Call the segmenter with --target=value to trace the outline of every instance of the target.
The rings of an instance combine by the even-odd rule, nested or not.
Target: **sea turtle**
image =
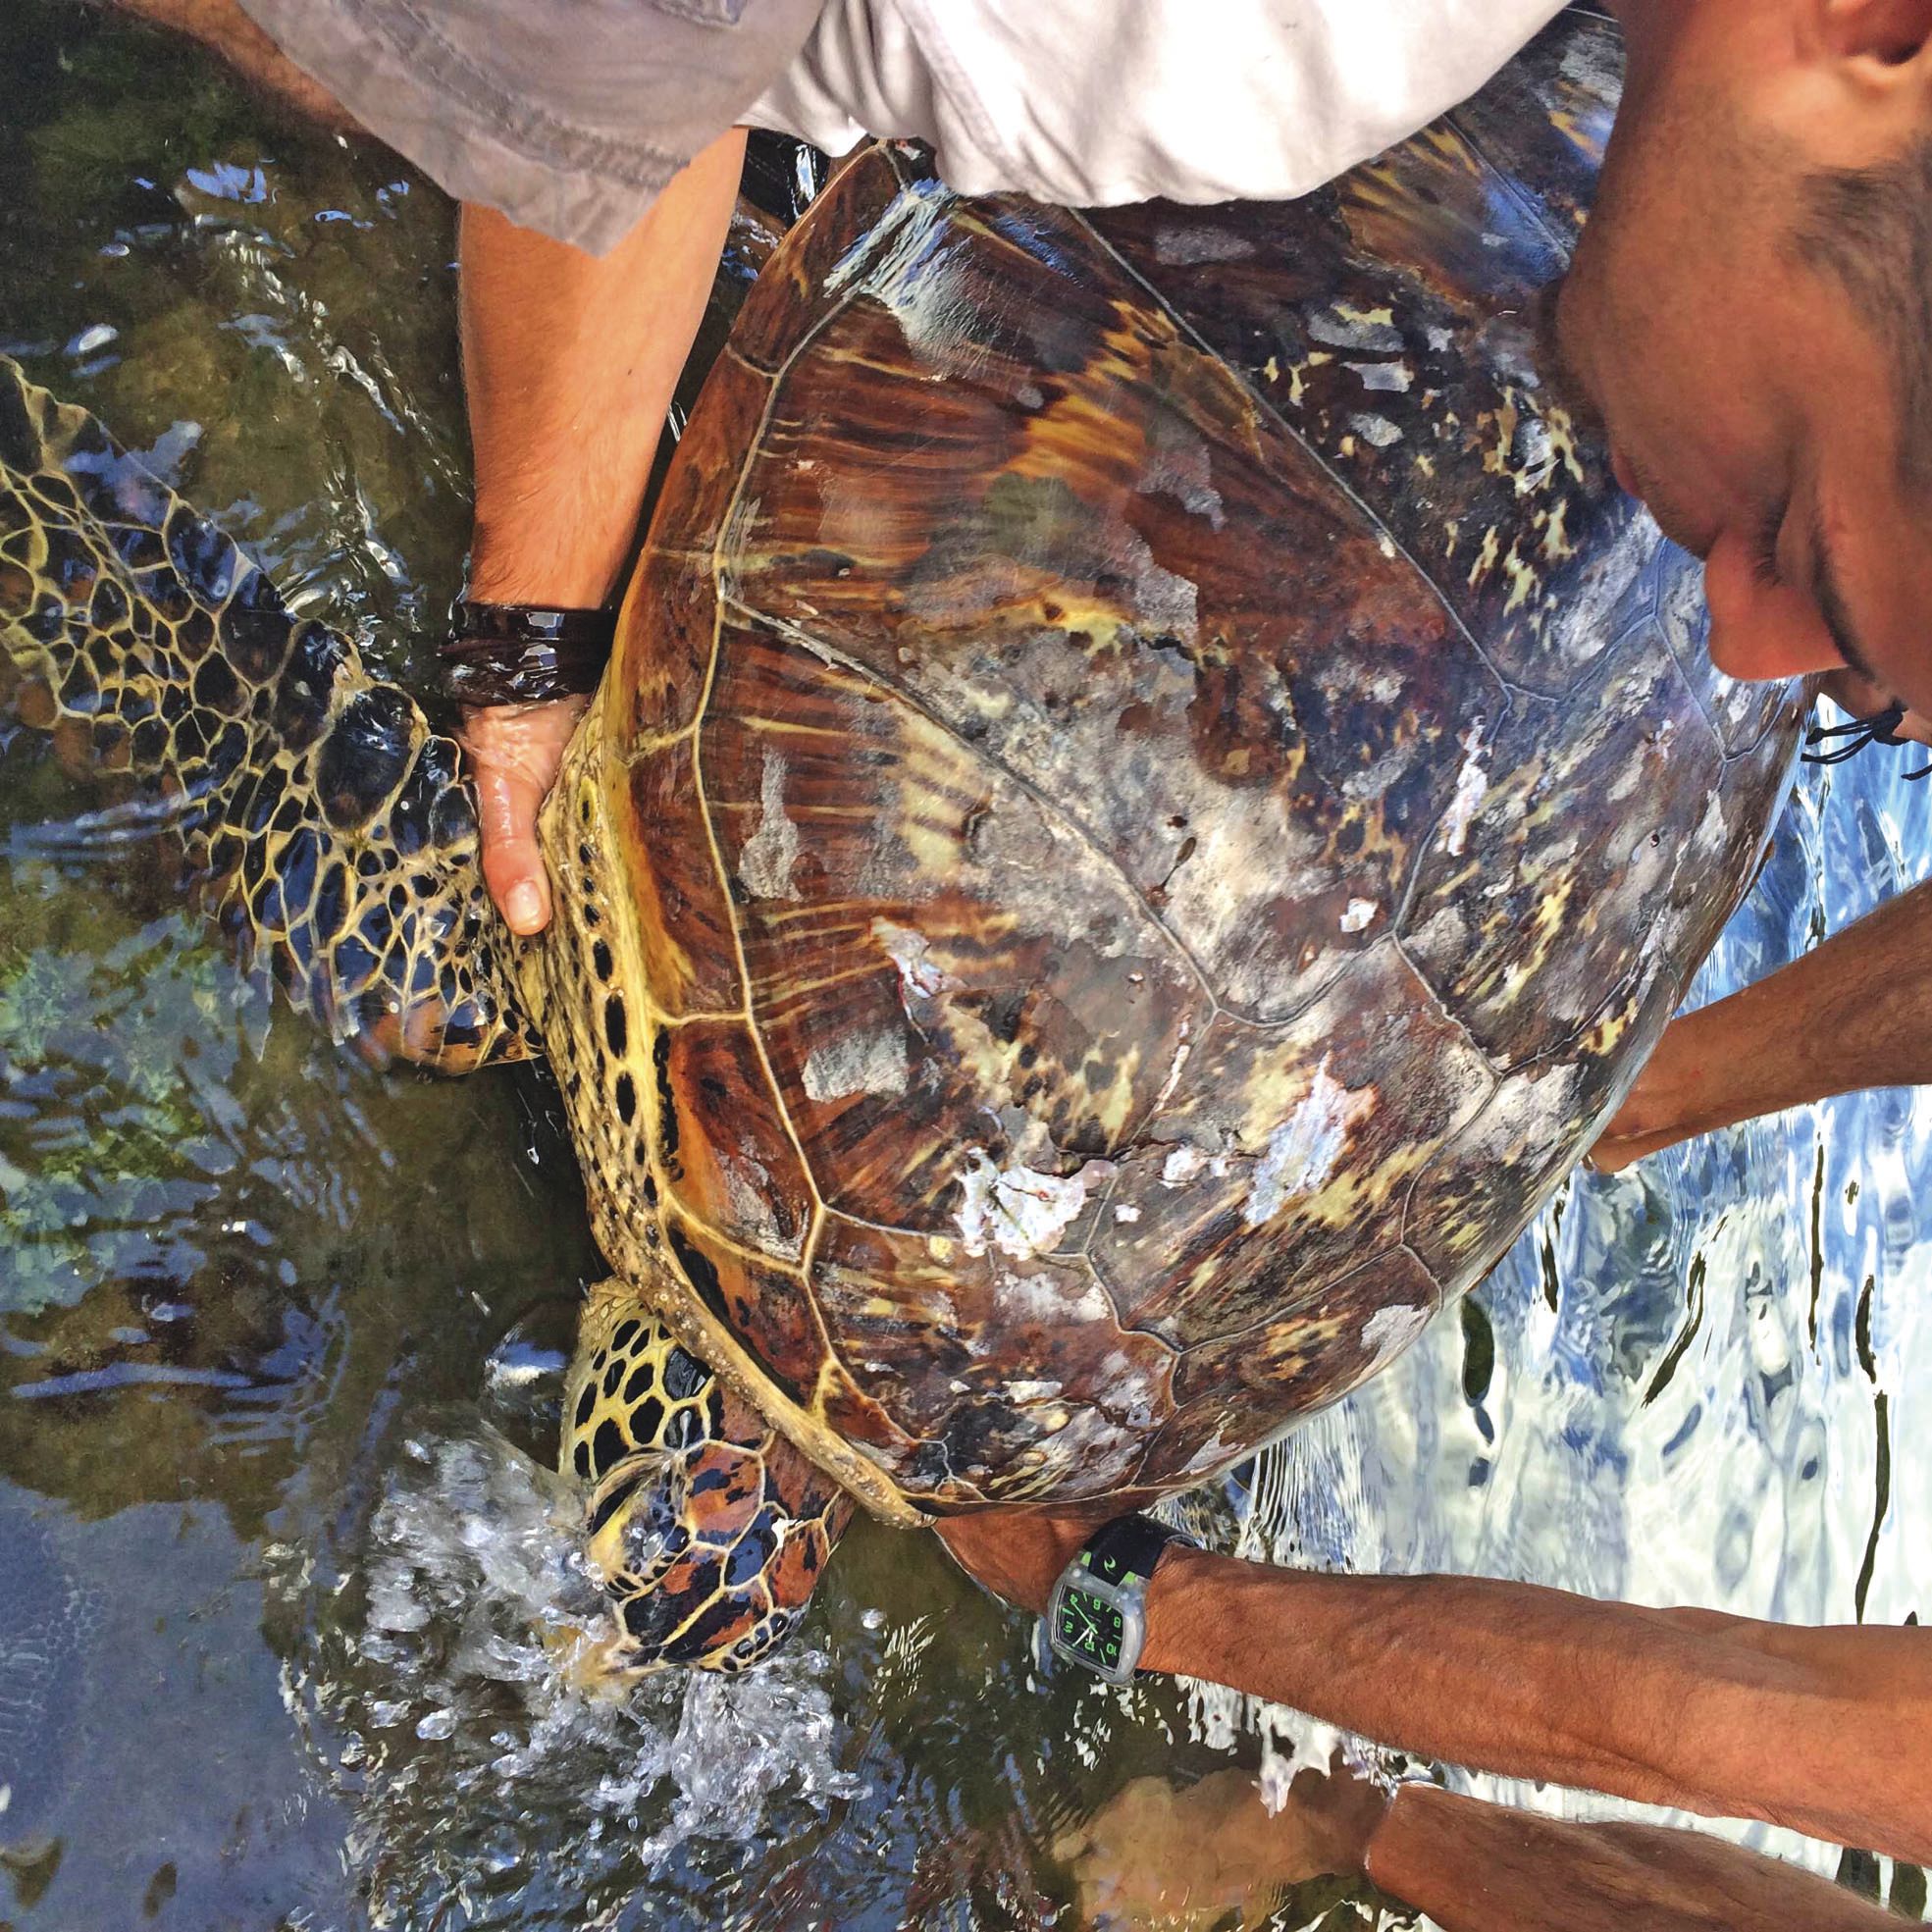
[[[1801,693],[1731,687],[1706,661],[1696,570],[1609,482],[1603,455],[1540,379],[1535,314],[1566,261],[1615,103],[1613,29],[1583,13],[1561,20],[1476,102],[1331,188],[1290,205],[1076,213],[949,192],[916,148],[877,145],[851,161],[784,241],[750,295],[670,466],[606,673],[541,820],[559,914],[542,939],[512,943],[483,896],[459,752],[335,632],[298,620],[233,543],[12,368],[0,380],[0,683],[15,714],[83,763],[166,796],[202,903],[341,1040],[453,1071],[543,1051],[556,1070],[611,1277],[585,1309],[563,1434],[629,1663],[749,1664],[796,1618],[855,1499],[896,1524],[973,1507],[1153,1497],[1205,1480],[1384,1364],[1514,1239],[1621,1092],[1749,877],[1792,763]]]

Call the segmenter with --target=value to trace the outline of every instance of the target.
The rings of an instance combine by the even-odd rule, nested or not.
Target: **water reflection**
[[[1453,1322],[1441,1322],[1395,1370],[1267,1456],[1220,1524],[1251,1552],[1364,1568],[1508,1575],[1645,1603],[1695,1602],[1744,1615],[1814,1623],[1921,1620],[1932,1599],[1924,1526],[1932,1503],[1932,1466],[1908,1418],[1932,1363],[1925,1200],[1932,1110],[1909,1090],[1850,1097],[1674,1149],[1613,1179],[1578,1177]],[[1932,871],[1932,799],[1902,777],[1911,761],[1870,757],[1800,780],[1757,883],[1698,978],[1693,1003],[1722,997]],[[1284,1713],[1242,1713],[1216,1693],[1202,1695],[1197,1722],[1226,1731],[1240,1715],[1279,1731],[1283,1767],[1326,1755],[1332,1736]],[[1579,1819],[1644,1814],[1636,1806],[1455,1775],[1457,1788]],[[1829,1873],[1866,1869],[1835,1849],[1754,1825],[1730,1835]],[[1872,1865],[1869,1875],[1916,1918],[1925,1905],[1920,1875]]]
[[[1072,1889],[1053,1847],[1132,1776],[1199,1772],[1278,1737],[1277,1774],[1326,1742],[1300,1721],[1156,1690],[1036,1683],[1022,1634],[918,1540],[857,1528],[782,1666],[741,1685],[660,1685],[621,1707],[585,1693],[570,1670],[575,1578],[542,1465],[557,1315],[595,1268],[572,1166],[541,1072],[444,1084],[348,1068],[235,972],[156,875],[146,847],[22,741],[0,770],[0,1753],[26,1767],[0,1816],[0,1913],[26,1932],[159,1925],[1033,1926],[1067,1922]],[[1225,1537],[1321,1561],[1478,1570],[1781,1616],[1901,1618],[1924,1599],[1932,1468],[1912,1447],[1908,1399],[1932,1368],[1915,1194],[1926,1176],[1925,1110],[1883,1095],[1743,1130],[1564,1197],[1461,1319],[1443,1322],[1396,1372],[1274,1453],[1218,1508]],[[0,8],[0,347],[101,415],[271,563],[281,583],[419,690],[467,529],[444,207],[384,159],[280,124],[198,59],[52,0]],[[1703,996],[1747,978],[1924,870],[1928,801],[1865,761],[1800,789],[1756,891],[1704,974]],[[1332,1884],[1283,1907],[1280,1924],[1309,1924],[1337,1898]]]

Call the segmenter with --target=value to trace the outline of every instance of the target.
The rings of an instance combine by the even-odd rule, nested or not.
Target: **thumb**
[[[527,937],[544,929],[551,915],[551,895],[536,834],[536,815],[542,798],[538,787],[529,779],[501,766],[478,764],[474,770],[485,883],[511,931]]]

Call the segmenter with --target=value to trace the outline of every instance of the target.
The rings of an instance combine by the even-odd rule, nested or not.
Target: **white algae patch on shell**
[[[1062,1395],[1064,1384],[1057,1380],[1012,1380],[1003,1384],[1004,1393],[1010,1400],[1020,1403],[1035,1403]]]
[[[1400,1354],[1416,1340],[1427,1327],[1431,1318],[1431,1310],[1404,1305],[1391,1305],[1380,1309],[1370,1317],[1363,1330],[1362,1338],[1364,1348],[1371,1353],[1378,1371]]]
[[[860,1093],[902,1095],[907,1091],[909,1072],[907,1046],[903,1032],[884,1030],[838,1039],[811,1051],[803,1068],[803,1084],[809,1099],[821,1102]]]
[[[1488,794],[1488,780],[1482,763],[1483,742],[1482,738],[1483,720],[1479,718],[1460,739],[1466,755],[1458,772],[1453,793],[1443,820],[1441,842],[1443,850],[1455,858],[1464,855],[1470,825]]]
[[[1328,1181],[1345,1146],[1351,1127],[1375,1108],[1374,1089],[1351,1091],[1332,1076],[1326,1060],[1317,1070],[1310,1089],[1286,1121],[1273,1129],[1255,1169],[1243,1213],[1244,1224],[1252,1228],[1272,1221],[1289,1202],[1319,1191]]]
[[[922,934],[879,917],[872,922],[872,933],[898,968],[903,1002],[909,1005],[932,1001],[950,984],[947,973],[931,959],[929,944]]]
[[[1405,393],[1412,390],[1415,374],[1407,362],[1350,362],[1345,365],[1371,392]]]
[[[1253,242],[1231,230],[1224,227],[1170,225],[1159,230],[1155,239],[1156,259],[1166,266],[1188,266],[1247,258],[1255,253]]]
[[[1401,331],[1394,325],[1392,312],[1385,308],[1363,310],[1344,302],[1336,302],[1311,319],[1308,326],[1311,337],[1332,347],[1371,353],[1399,354],[1406,346]]]
[[[1090,1187],[1109,1179],[1115,1171],[1111,1162],[1089,1162],[1071,1176],[1058,1176],[1021,1166],[999,1170],[981,1148],[967,1149],[966,1165],[958,1177],[963,1196],[957,1219],[968,1255],[983,1256],[991,1246],[1014,1258],[1034,1257],[1054,1252],[1066,1230],[1085,1208]]]
[[[747,891],[758,899],[797,900],[799,894],[792,875],[800,851],[799,831],[786,813],[784,801],[785,759],[767,752],[763,763],[760,785],[761,815],[757,829],[741,851],[738,874]]]
[[[1165,1158],[1160,1177],[1163,1184],[1173,1188],[1182,1186],[1204,1173],[1211,1173],[1218,1177],[1227,1173],[1227,1163],[1225,1155],[1211,1156],[1198,1147],[1188,1144],[1174,1148]]]

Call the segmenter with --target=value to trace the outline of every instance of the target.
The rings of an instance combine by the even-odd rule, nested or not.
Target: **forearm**
[[[1874,1730],[1905,1740],[1932,1714],[1932,1662],[1919,1632],[1857,1632],[1859,1669],[1845,1668],[1845,1633],[1789,1630],[1705,1614],[1640,1609],[1519,1585],[1461,1578],[1363,1578],[1293,1573],[1188,1550],[1165,1560],[1150,1591],[1147,1665],[1226,1683],[1415,1753],[1506,1775],[1582,1787],[1708,1814],[1753,1816],[1918,1859],[1932,1853],[1932,1774],[1906,1750],[1874,1749]]]
[[[705,307],[735,202],[743,159],[744,131],[734,130],[708,147],[675,178],[624,242],[600,259],[517,227],[492,211],[465,206],[460,232],[460,318],[476,489],[476,522],[470,583],[473,596],[489,600],[595,606],[610,596],[634,543],[639,512],[673,392]]]
[[[1882,1932],[1899,1920],[1813,1874],[1697,1833],[1634,1825],[1580,1826],[1500,1808],[1428,1787],[1404,1786],[1368,1844],[1367,1871],[1378,1886],[1426,1912],[1448,1932],[1625,1932],[1636,1925],[1648,1932],[1754,1932],[1762,1927],[1806,1928],[1806,1932]]]
[[[235,0],[106,0],[119,11],[192,38],[217,53],[247,80],[273,94],[304,116],[333,131],[344,133],[361,133],[358,125],[326,89],[283,55],[270,38],[240,9]]]
[[[1763,981],[1674,1022],[1612,1130],[1645,1152],[1694,1134],[1853,1090],[1932,1082],[1932,883],[1906,892]]]

